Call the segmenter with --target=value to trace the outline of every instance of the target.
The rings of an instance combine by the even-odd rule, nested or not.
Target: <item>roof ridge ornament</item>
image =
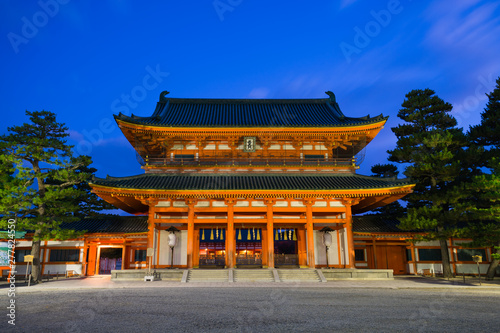
[[[165,96],[169,94],[171,92],[164,90],[166,91],[163,91],[160,93],[159,102],[166,102],[167,100]]]
[[[331,91],[326,91],[325,94],[327,94],[329,97],[331,102],[336,103],[336,98],[335,94]]]

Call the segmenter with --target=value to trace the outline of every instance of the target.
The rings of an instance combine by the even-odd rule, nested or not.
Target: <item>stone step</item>
[[[281,282],[321,282],[321,279],[318,274],[316,270],[278,270],[278,274]]]
[[[272,271],[267,269],[252,270],[248,270],[236,269],[234,272],[234,281],[237,282],[274,282],[274,277]]]
[[[229,275],[227,270],[189,270],[187,282],[228,282]]]

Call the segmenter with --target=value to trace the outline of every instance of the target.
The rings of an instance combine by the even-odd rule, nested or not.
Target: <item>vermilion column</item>
[[[227,218],[226,241],[227,245],[226,254],[226,266],[229,268],[233,268],[235,264],[234,260],[235,256],[235,240],[234,217],[234,199],[226,199],[225,202],[227,206]]]
[[[267,206],[267,242],[267,252],[268,258],[267,256],[268,267],[270,268],[274,268],[274,234],[273,211],[273,207],[275,203],[275,200],[267,199],[266,198],[265,203]]]
[[[186,203],[188,206],[188,218],[187,225],[188,223],[187,230],[188,228],[187,243],[187,267],[189,268],[193,268],[193,253],[195,237],[194,236],[194,210],[195,200],[191,199],[186,199]]]
[[[305,200],[306,210],[306,221],[307,243],[307,256],[308,264],[309,268],[315,268],[314,242],[313,216],[312,211],[312,205],[314,204],[314,200]]]
[[[352,227],[352,222],[351,203],[347,203],[345,204],[346,210],[346,229],[348,244],[348,252],[349,264],[349,268],[355,268],[355,253],[353,236]]]

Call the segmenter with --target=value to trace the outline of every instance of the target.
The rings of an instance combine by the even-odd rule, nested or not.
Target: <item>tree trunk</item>
[[[500,260],[498,259],[493,259],[492,257],[492,260],[489,266],[486,274],[486,278],[489,280],[493,280],[496,272],[497,267],[499,266]],[[497,249],[493,248],[492,251],[492,253],[496,253],[496,254],[500,255],[500,247]]]
[[[442,258],[443,276],[446,278],[451,278],[453,277],[453,273],[451,269],[450,260],[447,242],[447,241],[442,239],[438,242],[440,242],[441,252]]]
[[[34,235],[32,243],[31,255],[35,256],[34,257],[33,259],[32,274],[32,282],[35,284],[40,283],[42,282],[42,278],[40,260],[40,248],[41,242],[39,239],[35,240],[40,233],[40,230],[37,230]]]

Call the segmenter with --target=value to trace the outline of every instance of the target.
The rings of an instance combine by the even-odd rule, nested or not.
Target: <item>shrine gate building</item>
[[[355,252],[352,228],[352,216],[395,201],[410,193],[414,185],[408,179],[378,178],[357,174],[357,158],[383,127],[388,118],[383,116],[355,118],[344,116],[331,91],[325,99],[201,99],[167,98],[168,92],[162,92],[153,114],[147,117],[115,115],[116,122],[127,139],[136,150],[145,173],[128,177],[95,178],[91,184],[94,193],[115,206],[129,213],[148,216],[147,248],[154,268],[241,267],[325,267],[354,268]],[[178,229],[176,247],[167,246],[170,227]],[[332,244],[326,253],[321,230],[331,234]]]

